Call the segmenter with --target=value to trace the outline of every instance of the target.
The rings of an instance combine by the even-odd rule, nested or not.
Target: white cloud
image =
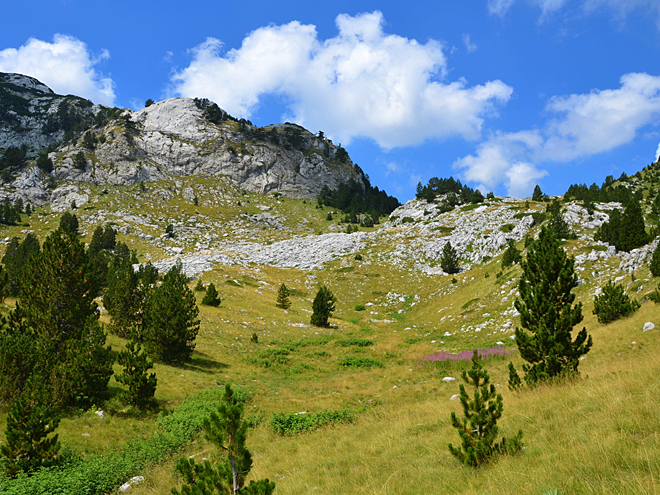
[[[114,83],[111,78],[102,76],[95,68],[100,62],[109,58],[108,50],[102,50],[97,56],[90,53],[86,44],[74,37],[65,35],[57,34],[51,43],[31,38],[22,46],[18,48],[7,48],[0,51],[0,71],[18,73],[34,77],[41,81],[59,94],[74,94],[105,105],[113,105],[115,100]]]
[[[639,129],[660,117],[660,76],[653,76],[643,73],[631,73],[620,77],[621,88],[601,91],[595,90],[587,94],[576,94],[568,96],[551,98],[545,110],[560,115],[549,122],[546,141],[539,153],[541,159],[569,160],[610,150],[629,142],[635,138]]]
[[[658,148],[655,154],[654,161],[660,161],[660,144],[659,142]]]
[[[653,12],[657,19],[658,28],[660,29],[660,0],[581,0],[580,7],[583,13],[590,14],[597,10],[605,8],[611,10],[618,20],[625,20],[628,13],[636,9],[645,9]],[[551,13],[561,10],[568,2],[568,0],[529,0],[527,1],[539,6],[542,12],[541,19]],[[487,7],[490,14],[503,17],[513,5],[516,0],[488,0]]]
[[[512,6],[515,0],[488,0],[487,4],[488,10],[491,15],[497,15],[501,17],[505,15]]]
[[[259,105],[262,95],[273,94],[284,97],[292,120],[310,129],[322,129],[333,139],[347,145],[355,137],[371,138],[384,148],[419,144],[429,139],[441,139],[453,136],[474,139],[479,137],[484,119],[495,114],[496,105],[509,100],[513,89],[498,80],[470,87],[463,78],[453,82],[442,81],[448,71],[442,44],[434,40],[423,43],[383,32],[384,19],[380,11],[352,16],[342,14],[335,19],[339,34],[325,41],[319,40],[315,27],[295,21],[285,25],[262,27],[249,34],[239,48],[222,53],[222,42],[211,37],[193,50],[193,59],[190,66],[172,76],[173,93],[184,96],[202,96],[211,99],[230,113],[242,117],[250,117]]]
[[[471,53],[477,50],[478,46],[473,42],[472,43],[471,36],[468,34],[463,34],[463,41],[466,48],[467,53]]]
[[[529,196],[537,180],[545,176],[547,172],[524,160],[531,150],[539,146],[542,142],[541,136],[532,130],[515,133],[498,133],[479,145],[476,154],[459,159],[454,164],[454,168],[463,169],[463,177],[469,182],[478,183],[480,187],[489,190],[495,190],[500,184],[504,184],[507,189],[507,194],[516,197]]]
[[[535,182],[547,173],[538,166],[551,162],[564,162],[609,151],[632,141],[643,127],[653,124],[660,118],[660,76],[653,76],[643,73],[632,73],[621,76],[621,88],[551,98],[545,108],[550,117],[542,129],[508,133],[496,133],[478,146],[475,154],[461,158],[454,163],[455,167],[463,170],[463,175],[468,181],[483,184],[492,189],[502,183],[507,187],[509,194],[516,196],[529,194]]]
[[[401,168],[396,162],[393,161],[389,162],[385,165],[386,172],[386,176],[390,175],[392,173],[399,173],[401,170]]]

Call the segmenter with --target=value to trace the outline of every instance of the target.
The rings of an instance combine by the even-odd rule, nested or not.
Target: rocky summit
[[[235,119],[206,99],[176,98],[155,103],[139,111],[103,107],[78,97],[57,95],[36,79],[16,74],[0,74],[0,148],[23,148],[25,157],[20,162],[4,169],[2,195],[12,200],[19,197],[38,206],[50,201],[55,209],[61,209],[60,198],[82,201],[83,192],[76,198],[66,196],[84,184],[130,185],[141,182],[151,182],[175,177],[198,176],[222,178],[247,191],[263,194],[275,193],[298,198],[315,198],[324,186],[334,189],[340,184],[353,180],[362,185],[363,174],[344,150],[319,134],[315,135],[298,125],[287,123],[258,128],[248,121]],[[47,149],[52,169],[38,170],[35,164],[38,152]],[[57,185],[66,184],[66,191],[58,190]]]

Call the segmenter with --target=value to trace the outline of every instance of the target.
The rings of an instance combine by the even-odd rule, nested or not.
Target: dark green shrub
[[[330,424],[345,423],[349,423],[353,421],[355,415],[354,411],[347,409],[341,410],[324,410],[314,413],[309,413],[305,412],[299,413],[273,413],[270,420],[270,425],[274,432],[283,435],[287,435],[299,433],[306,431],[311,431]]]
[[[503,254],[502,263],[502,267],[503,269],[514,264],[520,263],[522,259],[520,251],[517,248],[514,241],[511,239],[507,241],[507,248]]]
[[[348,339],[341,339],[336,341],[336,345],[343,347],[351,347],[349,346],[364,347],[371,346],[375,343],[372,341],[365,339],[353,338]]]
[[[656,277],[660,276],[660,242],[653,253],[651,260],[649,264],[649,268],[653,276]],[[660,195],[657,196],[660,197]]]
[[[380,361],[373,358],[352,356],[347,356],[342,359],[339,363],[340,367],[341,366],[353,368],[366,368],[368,369],[373,367],[382,368],[384,367],[384,364]]]
[[[610,279],[608,283],[602,290],[602,294],[595,296],[593,313],[597,316],[599,322],[605,324],[630,315],[634,313],[640,306],[639,302],[631,299],[624,291],[624,287],[620,284],[614,284]]]
[[[365,305],[361,304],[359,304],[354,307],[355,311],[364,311],[366,309]]]
[[[219,306],[222,300],[217,296],[219,296],[214,284],[210,283],[202,300],[202,304],[215,307]]]

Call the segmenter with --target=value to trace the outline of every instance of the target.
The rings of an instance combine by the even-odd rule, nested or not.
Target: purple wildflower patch
[[[473,354],[473,350],[465,350],[458,353],[451,353],[442,351],[438,353],[421,358],[422,361],[434,362],[463,361],[470,361]],[[487,360],[493,357],[503,357],[512,353],[502,346],[494,346],[486,349],[477,349],[478,353],[483,360]]]

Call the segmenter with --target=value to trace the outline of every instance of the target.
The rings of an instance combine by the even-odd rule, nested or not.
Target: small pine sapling
[[[291,303],[289,299],[290,293],[289,289],[287,288],[285,284],[281,284],[278,290],[277,298],[276,303],[276,307],[283,309],[290,309]]]
[[[512,362],[510,362],[508,367],[509,373],[508,385],[509,389],[515,391],[519,390],[522,386],[522,382]]]
[[[204,292],[207,290],[203,283],[201,279],[198,279],[197,283],[194,289],[197,292]]]
[[[521,439],[522,435],[522,430],[513,438],[509,440],[504,436],[499,443],[495,442],[498,432],[497,421],[501,418],[503,407],[503,400],[501,394],[496,394],[495,385],[491,384],[489,375],[483,368],[479,354],[475,349],[472,358],[472,366],[470,370],[463,371],[462,377],[466,384],[474,386],[474,399],[471,400],[462,383],[460,387],[460,399],[463,410],[463,418],[459,419],[453,411],[451,415],[452,426],[457,429],[462,442],[460,447],[454,447],[449,443],[449,451],[463,463],[472,467],[476,467],[486,462],[495,454],[512,454],[518,452],[522,447]]]
[[[313,312],[311,318],[311,324],[318,327],[329,327],[328,319],[335,310],[336,297],[332,293],[325,285],[319,288],[312,305]]]
[[[604,324],[609,323],[618,319],[629,316],[635,312],[641,306],[639,302],[629,297],[624,291],[624,287],[620,284],[614,284],[610,278],[607,285],[602,288],[602,294],[595,296],[593,314],[597,315],[598,321]]]
[[[5,469],[8,476],[13,477],[22,471],[27,472],[56,463],[60,447],[57,434],[49,437],[57,427],[59,423],[59,418],[53,414],[53,407],[46,404],[46,393],[41,386],[41,379],[33,375],[28,380],[23,393],[10,407],[7,419],[5,432],[6,442],[0,446],[0,452],[5,459]]]
[[[503,269],[516,263],[520,263],[522,259],[520,252],[515,245],[515,242],[511,239],[507,241],[507,248],[504,252],[502,260],[502,267]]]
[[[235,394],[228,383],[225,387],[225,393],[217,412],[213,412],[204,422],[205,438],[216,446],[227,455],[224,460],[218,460],[217,465],[212,465],[208,460],[199,465],[191,458],[182,458],[178,461],[176,469],[183,479],[184,483],[180,492],[176,489],[172,489],[173,495],[201,495],[224,494],[259,495],[271,495],[275,488],[275,483],[265,479],[245,485],[245,479],[251,470],[252,464],[251,455],[245,444],[248,424],[243,418],[244,414],[244,404]]]
[[[211,282],[206,290],[206,293],[202,300],[202,304],[215,307],[219,306],[221,302],[217,291],[214,284]]]
[[[448,241],[445,245],[443,249],[441,260],[440,259],[441,268],[445,273],[450,274],[455,274],[460,271],[459,264],[459,258],[457,253],[455,249],[451,246],[451,242]]]
[[[257,336],[256,332],[253,332],[252,336],[251,334],[251,342],[257,344],[258,342],[258,334]]]
[[[143,352],[140,344],[130,340],[126,345],[126,350],[122,351],[118,353],[117,362],[124,367],[124,371],[119,375],[114,376],[118,382],[127,386],[129,390],[123,393],[121,397],[124,402],[128,404],[143,408],[150,404],[153,400],[157,383],[157,379],[154,373],[148,374],[148,370],[153,368],[153,363],[148,359],[147,354]]]

